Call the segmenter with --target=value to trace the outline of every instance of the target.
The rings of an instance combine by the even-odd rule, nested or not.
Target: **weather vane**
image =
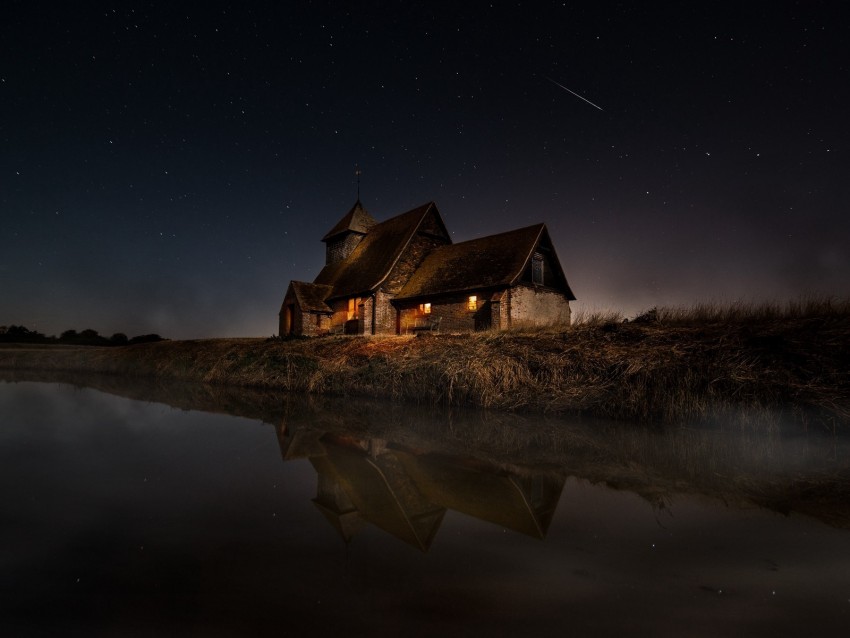
[[[357,201],[361,200],[360,199],[360,176],[362,172],[359,168],[359,164],[355,164],[355,173],[357,184]]]

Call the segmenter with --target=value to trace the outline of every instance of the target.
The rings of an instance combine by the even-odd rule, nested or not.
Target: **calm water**
[[[850,636],[850,548],[847,441],[811,432],[759,435],[742,429],[684,430],[665,433],[596,424],[576,424],[503,415],[433,414],[417,409],[349,401],[307,402],[264,395],[221,395],[206,388],[121,388],[100,384],[109,392],[54,383],[0,382],[0,636],[343,635],[468,636],[733,636]]]

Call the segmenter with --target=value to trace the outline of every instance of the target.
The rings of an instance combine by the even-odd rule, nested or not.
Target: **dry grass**
[[[621,312],[601,310],[587,310],[581,309],[575,313],[572,319],[572,325],[602,325],[619,323],[623,321],[623,317]]]
[[[658,309],[626,323],[609,314],[588,315],[569,327],[468,334],[431,334],[414,337],[336,337],[284,340],[234,339],[150,343],[118,348],[91,348],[75,350],[0,350],[0,368],[85,371],[321,394],[370,396],[427,403],[560,413],[589,413],[601,416],[653,422],[692,423],[743,411],[752,422],[768,421],[779,409],[838,428],[850,424],[850,303],[831,300],[811,300],[782,307],[772,306],[699,306],[689,309]]]
[[[702,303],[691,306],[683,306],[651,309],[637,318],[655,314],[654,320],[666,324],[686,323],[691,324],[738,323],[761,323],[773,321],[801,320],[807,318],[846,317],[850,312],[850,299],[841,299],[829,297],[803,297],[782,304],[766,302],[762,303],[751,303],[740,301],[728,304],[714,303]]]

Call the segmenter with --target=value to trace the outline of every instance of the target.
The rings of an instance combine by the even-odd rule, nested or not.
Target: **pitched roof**
[[[474,464],[466,463],[464,458],[431,454],[415,455],[401,450],[393,450],[394,455],[398,458],[422,495],[432,503],[541,539],[545,537],[558,504],[566,478],[551,475],[544,470],[530,471],[529,475],[519,476],[479,462]]]
[[[422,297],[432,295],[512,285],[520,277],[539,242],[544,238],[550,243],[544,223],[460,243],[438,247],[430,253],[398,294],[396,299]],[[566,293],[573,299],[571,290],[566,285]]]
[[[334,443],[332,439],[322,439],[327,451],[320,464],[314,463],[317,471],[329,470],[362,518],[406,543],[423,551],[427,551],[435,538],[446,512],[445,508],[434,504],[425,499],[411,483],[410,477],[392,454],[382,454],[372,458],[362,451]]]
[[[330,286],[297,281],[290,281],[290,287],[297,300],[299,308],[303,311],[307,311],[325,313],[332,313],[331,308],[324,302],[333,291]]]
[[[321,240],[326,241],[337,235],[347,232],[353,232],[365,234],[377,223],[366,210],[358,199],[352,208]]]
[[[368,293],[376,289],[387,277],[426,216],[432,211],[439,216],[434,203],[430,202],[412,210],[372,226],[347,259],[326,265],[314,280],[315,284],[334,287],[330,298],[359,295]]]

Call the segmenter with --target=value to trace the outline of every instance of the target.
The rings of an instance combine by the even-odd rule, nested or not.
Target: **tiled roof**
[[[425,297],[432,295],[502,287],[515,283],[522,274],[539,241],[545,236],[548,243],[548,233],[543,223],[528,227],[464,242],[438,247],[430,253],[398,294],[396,299]],[[573,294],[566,285],[566,292],[572,300]]]
[[[432,201],[417,208],[372,226],[348,258],[342,261],[326,265],[315,279],[313,283],[333,287],[332,298],[352,296],[369,293],[377,288],[386,278],[424,219],[432,209],[436,212],[436,207]]]
[[[307,311],[325,313],[332,313],[331,309],[325,302],[333,289],[329,286],[297,281],[291,281],[290,285],[298,303],[299,308],[303,311]]]
[[[326,241],[337,235],[350,231],[365,234],[377,223],[358,200],[351,209],[321,240]]]

